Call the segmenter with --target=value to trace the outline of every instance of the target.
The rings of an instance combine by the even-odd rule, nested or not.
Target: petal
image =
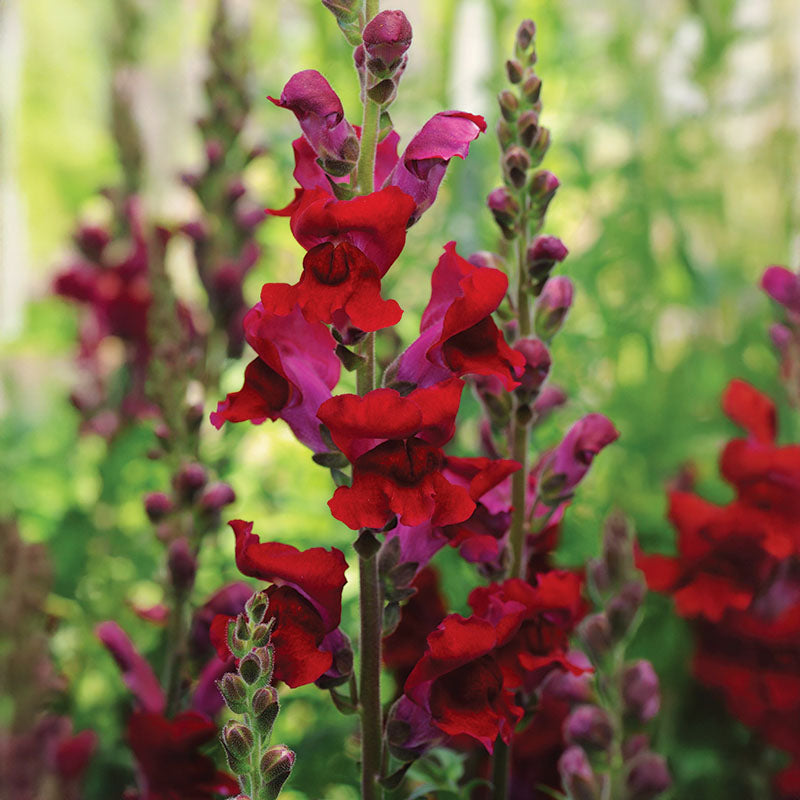
[[[724,413],[762,444],[769,445],[774,443],[776,431],[776,408],[770,397],[760,392],[744,381],[735,378],[728,385],[723,396],[722,405]]]

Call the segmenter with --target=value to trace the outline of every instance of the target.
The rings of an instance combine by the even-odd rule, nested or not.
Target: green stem
[[[524,551],[526,522],[526,491],[528,480],[529,467],[528,458],[528,445],[530,422],[523,424],[519,413],[515,413],[512,425],[512,441],[511,458],[521,463],[521,468],[512,475],[512,518],[510,531],[511,563],[509,570],[509,577],[525,578],[525,555]]]
[[[165,668],[164,685],[167,697],[166,702],[166,717],[173,717],[179,709],[181,689],[181,674],[187,653],[189,628],[188,621],[188,602],[191,588],[175,589],[173,606],[170,613],[167,634],[168,650]]]
[[[378,780],[380,776],[382,755],[382,714],[380,698],[381,640],[381,596],[377,552],[368,557],[360,557],[360,568],[359,572],[361,625],[360,632],[360,679],[359,692],[361,723],[362,773],[362,800],[378,800],[383,796]]]
[[[508,788],[510,768],[510,748],[499,736],[495,743],[494,757],[493,761],[492,794],[492,800],[506,800],[508,793]]]

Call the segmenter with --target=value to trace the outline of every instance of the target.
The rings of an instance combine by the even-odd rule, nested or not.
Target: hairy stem
[[[168,649],[163,683],[166,691],[166,717],[173,717],[179,710],[181,690],[181,674],[185,658],[187,653],[189,628],[188,621],[188,602],[191,588],[181,589],[175,588],[173,604],[170,611],[167,634]]]
[[[518,409],[514,416],[512,427],[512,437],[511,458],[517,461],[522,465],[520,469],[512,475],[512,518],[510,532],[511,562],[508,576],[525,579],[525,547],[526,513],[526,492],[529,468],[528,457],[528,445],[530,422],[523,423]]]
[[[493,764],[492,787],[492,800],[506,800],[508,793],[508,787],[510,768],[510,748],[499,736],[495,743]]]

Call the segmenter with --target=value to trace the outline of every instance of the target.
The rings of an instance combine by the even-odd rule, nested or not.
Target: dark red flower
[[[410,585],[417,591],[403,607],[400,621],[394,632],[383,640],[382,654],[385,666],[392,671],[398,687],[402,687],[411,672],[426,650],[427,637],[442,621],[446,614],[446,607],[440,591],[438,572],[429,566],[420,570]]]
[[[474,589],[469,596],[469,603],[476,617],[490,621],[497,629],[497,648],[495,656],[503,671],[506,686],[533,691],[555,666],[579,674],[586,669],[569,656],[569,635],[585,613],[587,607],[581,595],[582,579],[575,573],[557,570],[537,576],[536,586],[518,579],[509,579],[502,583]]]
[[[233,422],[250,421],[256,424],[280,418],[287,422],[298,439],[317,453],[327,449],[320,435],[316,412],[338,381],[341,365],[334,352],[335,343],[329,330],[323,323],[306,321],[298,307],[284,317],[266,312],[259,303],[245,317],[246,339],[259,356],[246,367],[243,389],[228,395],[211,416],[211,421],[218,429],[226,421]]]
[[[449,615],[427,638],[428,649],[409,675],[405,685],[405,696],[429,714],[434,725],[450,736],[466,735],[478,741],[491,753],[498,737],[508,744],[511,740],[514,729],[524,711],[515,704],[513,692],[505,685],[503,673],[493,656],[497,641],[496,629],[493,624],[477,617],[464,618],[459,615]]]
[[[637,566],[643,571],[651,590],[673,594],[679,615],[686,617],[700,616],[713,621],[720,621],[727,611],[743,610],[749,607],[759,589],[774,568],[776,561],[770,550],[786,553],[786,539],[781,536],[773,517],[762,511],[737,502],[722,508],[689,493],[672,492],[669,497],[669,517],[678,530],[678,558],[637,553]]]
[[[524,354],[510,348],[491,316],[503,299],[508,287],[508,279],[504,273],[490,267],[477,267],[456,254],[455,242],[449,242],[433,273],[431,298],[422,318],[419,337],[400,357],[393,379],[426,387],[448,377],[469,374],[497,376],[509,391],[519,385],[516,377],[522,374],[525,364]]]
[[[475,507],[466,490],[449,482],[442,473],[444,455],[440,448],[452,437],[463,385],[458,379],[452,379],[427,388],[415,390],[406,397],[391,389],[374,390],[361,397],[349,394],[333,397],[319,408],[318,417],[328,428],[334,441],[353,465],[353,485],[339,487],[329,502],[332,515],[355,530],[364,527],[380,529],[396,514],[401,524],[413,526],[428,520],[435,526],[457,523],[469,517]]]
[[[128,725],[128,738],[137,763],[143,800],[214,800],[220,794],[236,794],[239,790],[238,783],[227,773],[217,770],[212,759],[201,753],[200,748],[217,738],[217,728],[210,720],[196,712],[185,712],[170,720],[157,713],[133,712]]]

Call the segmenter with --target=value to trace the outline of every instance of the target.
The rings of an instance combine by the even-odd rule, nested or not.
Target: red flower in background
[[[441,448],[453,435],[463,384],[456,378],[428,388],[418,389],[404,397],[391,388],[374,390],[361,397],[349,394],[333,397],[321,406],[317,416],[328,428],[334,441],[353,465],[353,485],[339,487],[329,502],[332,515],[354,530],[364,527],[381,529],[397,514],[401,524],[413,526],[429,519],[433,525],[446,525],[463,521],[473,512],[475,505],[466,490],[449,482],[442,473],[445,458]]]
[[[170,721],[158,713],[136,712],[131,716],[128,727],[128,738],[137,763],[142,792],[140,800],[214,800],[220,794],[236,794],[240,787],[230,774],[217,770],[211,758],[202,754],[200,749],[217,738],[217,726],[198,712],[183,712]]]

